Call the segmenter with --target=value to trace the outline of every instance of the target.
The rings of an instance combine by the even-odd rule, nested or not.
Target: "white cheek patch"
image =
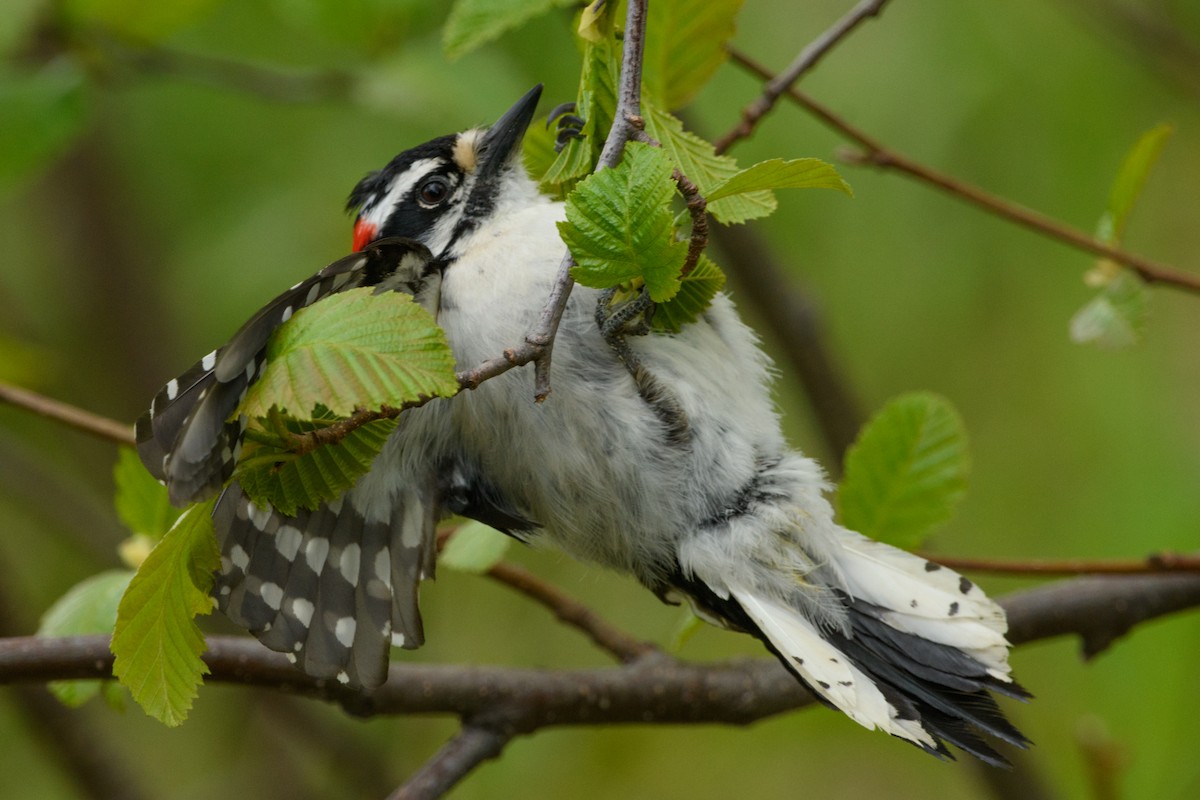
[[[441,158],[427,158],[415,161],[396,178],[387,192],[380,200],[360,214],[360,220],[379,229],[391,214],[398,203],[410,192],[417,182],[445,164]]]

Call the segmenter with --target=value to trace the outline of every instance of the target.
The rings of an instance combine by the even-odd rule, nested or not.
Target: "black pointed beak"
[[[528,92],[497,120],[486,133],[480,146],[479,176],[484,177],[496,176],[518,151],[524,135],[531,122],[543,88],[540,83]]]

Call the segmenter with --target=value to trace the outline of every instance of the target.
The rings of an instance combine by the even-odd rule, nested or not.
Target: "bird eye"
[[[435,175],[428,178],[418,187],[418,197],[422,204],[431,206],[436,205],[445,200],[449,193],[449,183],[444,177]]]

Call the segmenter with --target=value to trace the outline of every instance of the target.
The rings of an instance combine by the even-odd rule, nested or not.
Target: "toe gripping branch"
[[[559,105],[552,109],[547,118],[546,128],[556,124],[557,130],[554,149],[556,153],[561,152],[572,139],[582,139],[587,137],[581,132],[586,120],[574,113],[577,107],[575,102],[567,102]]]

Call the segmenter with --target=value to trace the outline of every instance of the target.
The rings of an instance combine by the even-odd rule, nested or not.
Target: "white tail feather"
[[[840,531],[842,548],[836,555],[837,564],[851,596],[882,608],[880,619],[898,630],[961,649],[984,665],[994,677],[1009,681],[1008,644],[1004,636],[1008,626],[1004,611],[978,587],[952,570],[849,531]]]
[[[889,733],[931,748],[937,743],[918,721],[897,719],[897,712],[870,678],[851,663],[850,659],[823,638],[818,630],[796,610],[736,586],[729,586],[731,594],[774,646],[785,658],[786,663],[815,691],[855,721],[869,729],[879,728]]]

